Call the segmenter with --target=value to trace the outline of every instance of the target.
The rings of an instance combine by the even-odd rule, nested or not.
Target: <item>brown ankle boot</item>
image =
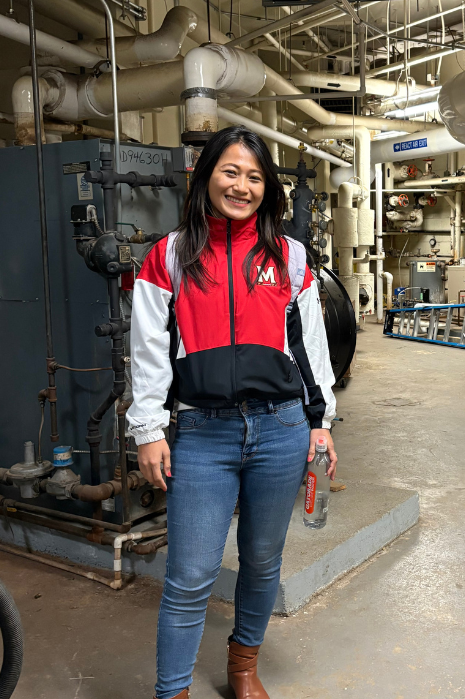
[[[189,688],[187,688],[173,698],[174,699],[189,699],[190,695]],[[153,699],[157,699],[158,698],[154,696]]]
[[[235,693],[237,699],[270,699],[257,675],[257,663],[260,646],[252,647],[243,646],[231,640],[228,644],[228,678],[229,684]]]

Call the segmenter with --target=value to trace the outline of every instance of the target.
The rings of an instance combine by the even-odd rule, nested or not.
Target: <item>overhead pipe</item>
[[[389,120],[375,117],[340,114],[327,111],[313,100],[309,99],[307,100],[303,99],[298,101],[298,108],[323,126],[340,125],[352,126],[354,124],[360,126],[364,126],[372,130],[390,131],[393,130],[401,130],[412,132],[421,130],[436,129],[436,125],[428,124],[424,122],[411,122],[402,120],[390,119]],[[266,66],[266,79],[265,83],[266,87],[275,93],[278,102],[280,99],[280,95],[289,94],[302,95],[302,91],[291,83],[283,76]]]
[[[415,136],[411,134],[372,142],[371,149],[371,182],[374,178],[374,164],[379,163],[403,161],[407,159],[420,158],[457,151],[465,150],[465,144],[458,141],[450,135],[446,127],[441,127]],[[402,184],[407,187],[426,187],[434,181],[434,185],[447,184],[449,179],[458,184],[456,176],[451,178],[436,178],[429,180],[408,180]],[[354,174],[354,170],[336,168],[331,173],[331,184],[336,187],[343,181],[349,180]],[[388,125],[391,120],[385,120]]]
[[[453,185],[465,184],[465,176],[450,176],[442,178],[428,178],[417,180],[407,180],[401,183],[401,187],[412,187],[421,189],[427,187],[432,187],[444,185]]]
[[[308,6],[297,12],[293,13],[291,21],[287,16],[267,24],[251,32],[247,33],[236,39],[230,40],[228,41],[228,45],[232,47],[243,44],[254,39],[262,36],[266,33],[274,32],[285,27],[289,27],[290,21],[293,23],[310,15],[313,15],[332,6],[334,4],[334,0],[323,0],[317,4],[312,6]]]
[[[390,28],[388,33],[384,32],[371,35],[368,40],[370,43],[386,37],[388,39],[387,46],[389,49],[389,42],[390,36],[400,31],[403,31],[419,24],[424,24],[424,18],[422,17],[419,19],[408,23],[406,26],[402,23],[395,27]],[[340,53],[358,47],[358,41],[351,44],[347,44],[322,54],[318,57],[323,58],[333,54],[336,55]],[[457,12],[457,6],[428,16],[428,21],[430,22],[435,19],[440,18],[447,14]],[[412,41],[416,38],[420,39],[427,37],[427,34],[423,34],[417,37],[412,37]],[[400,43],[402,43],[402,39],[397,39],[393,37],[397,44],[398,48]],[[461,25],[459,25],[459,29],[461,29]]]
[[[105,14],[96,8],[79,0],[35,0],[35,4],[37,12],[44,16],[57,21],[65,26],[70,27],[88,37],[100,38],[105,36]],[[136,30],[132,27],[114,19],[115,32],[116,36],[131,36],[136,34]],[[27,5],[28,0],[18,0],[22,5]]]
[[[135,36],[117,37],[115,46],[118,63],[127,67],[159,61],[166,61],[174,59],[180,52],[183,43],[187,35],[193,33],[198,23],[197,15],[187,7],[177,6],[169,10],[164,19],[161,28],[149,34],[140,34]],[[82,47],[99,55],[101,59],[106,59],[107,46],[105,38],[99,40],[78,42],[78,46]]]
[[[309,87],[333,90],[356,90],[360,89],[360,75],[343,75],[324,72],[299,71],[295,72],[293,70],[292,79],[294,84],[301,87]],[[367,93],[386,97],[401,97],[407,94],[407,89],[405,83],[398,83],[394,81],[371,79],[366,79],[366,89]],[[427,89],[427,86],[419,85],[409,86],[409,95],[416,95],[420,90]]]
[[[57,57],[66,63],[70,63],[74,66],[80,66],[90,68],[94,68],[101,59],[96,53],[48,34],[36,29],[36,42],[37,50]],[[30,42],[29,27],[12,19],[0,14],[0,35],[22,44],[29,46]]]
[[[238,98],[248,97],[257,94],[263,88],[265,81],[265,67],[261,60],[256,55],[222,45],[212,44],[205,47],[195,48],[188,52],[184,60],[184,89],[181,96],[185,101],[185,113],[186,131],[183,137],[187,140],[187,134],[207,134],[217,131],[218,125],[217,102],[217,94],[225,93]]]
[[[260,124],[229,110],[222,107],[218,107],[218,115],[226,121],[230,123],[241,124],[261,135],[267,138],[275,140],[294,149],[299,150],[301,142],[297,139],[272,129],[262,124]],[[303,142],[306,147],[306,153],[315,157],[323,159],[343,167],[350,167],[350,164],[326,152],[313,147],[309,144]]]
[[[403,60],[387,65],[374,68],[367,71],[367,77],[370,77],[408,68],[427,62],[436,60],[443,57],[457,52],[459,49],[454,47],[450,48],[442,48],[436,51],[428,51],[407,60],[408,61]]]
[[[41,77],[47,80],[48,86],[58,88],[52,103],[46,105],[45,114],[66,121],[79,121],[84,119],[109,117],[113,112],[112,77],[107,73],[97,76],[64,74],[58,71],[50,70]],[[120,111],[141,110],[179,105],[184,86],[183,61],[172,61],[164,63],[118,71],[116,78]],[[433,127],[426,123],[337,114],[328,112],[312,100],[303,99],[299,103],[299,109],[324,125],[363,125],[370,129],[389,130],[395,129],[409,131]],[[280,75],[262,64],[259,58],[242,51],[236,51],[239,61],[232,62],[232,73],[237,62],[244,67],[248,65],[248,58],[256,60],[257,74],[248,76],[244,83],[249,86],[259,77],[255,89],[259,93],[263,67],[265,71],[265,87],[275,93],[277,102],[284,90],[296,94],[303,94]],[[211,81],[212,68],[218,69],[219,44],[192,50],[195,51],[210,51],[205,55],[210,66],[198,65],[198,71],[204,71]],[[209,119],[214,121],[214,92],[207,95],[204,88],[202,95],[211,100],[208,111]],[[230,93],[226,85],[220,80],[219,98]],[[231,74],[231,67],[226,66],[225,75]],[[196,101],[193,94],[193,113]],[[241,88],[237,80],[235,88]],[[216,58],[212,53],[216,49]]]

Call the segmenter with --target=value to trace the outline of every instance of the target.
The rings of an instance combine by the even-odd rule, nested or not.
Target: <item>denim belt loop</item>
[[[273,413],[275,409],[274,408],[273,402],[270,399],[268,402],[268,409],[269,413]]]
[[[217,414],[217,410],[216,408],[212,408],[210,412],[210,417],[212,418],[216,418]]]

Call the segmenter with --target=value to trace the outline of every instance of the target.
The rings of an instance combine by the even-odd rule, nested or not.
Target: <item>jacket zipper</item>
[[[236,372],[235,336],[234,298],[234,287],[233,278],[232,255],[231,226],[231,220],[227,219],[227,253],[228,275],[229,306],[230,324],[230,338],[232,359],[231,376],[235,400],[237,403]]]

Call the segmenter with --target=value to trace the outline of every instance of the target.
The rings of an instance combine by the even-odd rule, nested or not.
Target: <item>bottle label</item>
[[[317,479],[315,474],[308,470],[307,479],[306,489],[305,506],[305,510],[306,514],[312,514],[314,510],[315,499],[316,487],[316,483]]]

